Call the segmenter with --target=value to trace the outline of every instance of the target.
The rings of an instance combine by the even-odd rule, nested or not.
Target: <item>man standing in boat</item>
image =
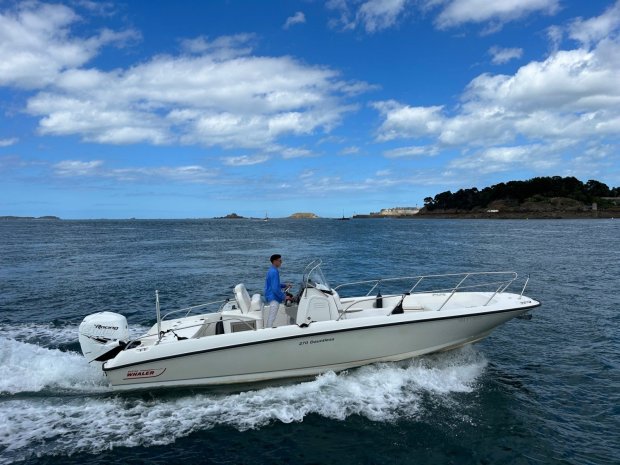
[[[266,327],[272,327],[277,315],[280,303],[281,303],[288,299],[283,290],[288,286],[280,283],[280,279],[279,268],[282,263],[281,255],[275,254],[270,257],[271,264],[272,264],[267,273],[265,284],[264,295],[265,299],[269,304],[269,313]]]

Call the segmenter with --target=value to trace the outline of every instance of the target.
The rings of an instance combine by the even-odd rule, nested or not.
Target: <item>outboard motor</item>
[[[81,323],[79,329],[79,340],[82,352],[89,362],[96,361],[102,362],[112,358],[125,347],[129,339],[129,332],[126,318],[122,315],[115,313],[106,311],[88,315]]]

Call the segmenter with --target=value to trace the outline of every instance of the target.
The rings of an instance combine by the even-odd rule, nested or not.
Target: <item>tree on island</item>
[[[479,190],[475,187],[468,189],[461,189],[454,193],[447,191],[437,194],[434,198],[426,197],[424,203],[427,211],[440,210],[471,210],[477,208],[485,208],[494,201],[500,200],[516,206],[528,200],[533,201],[542,201],[549,198],[562,197],[585,203],[597,202],[603,208],[612,204],[604,197],[620,197],[620,187],[610,188],[605,184],[595,180],[589,180],[586,184],[573,177],[555,177],[538,177],[525,181],[512,181],[505,183],[501,183]]]

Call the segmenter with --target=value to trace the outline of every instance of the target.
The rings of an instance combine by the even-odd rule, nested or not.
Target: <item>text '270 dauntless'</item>
[[[207,303],[175,311],[161,318],[158,296],[156,300],[157,322],[144,336],[130,340],[125,316],[104,311],[87,316],[80,326],[79,338],[83,353],[89,361],[100,362],[111,386],[118,390],[181,386],[200,386],[245,383],[316,375],[328,371],[339,371],[376,362],[397,361],[429,353],[451,349],[483,339],[496,327],[541,304],[523,294],[528,280],[516,294],[506,291],[518,279],[515,272],[483,272],[394,278],[356,282],[330,287],[321,270],[321,262],[317,260],[306,266],[298,294],[289,306],[281,305],[273,328],[265,328],[266,318],[262,295],[256,294],[250,297],[243,283],[235,285],[233,299]]]

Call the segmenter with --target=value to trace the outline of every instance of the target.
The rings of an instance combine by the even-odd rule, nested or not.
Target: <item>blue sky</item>
[[[497,1],[473,0],[183,1],[141,1],[113,2],[81,0],[60,3],[0,1],[0,215],[55,215],[66,218],[191,218],[220,216],[233,212],[246,216],[285,216],[302,211],[329,217],[370,212],[389,207],[422,205],[424,198],[446,190],[486,186],[509,180],[556,175],[599,180],[611,186],[620,186],[620,1],[512,0]]]

